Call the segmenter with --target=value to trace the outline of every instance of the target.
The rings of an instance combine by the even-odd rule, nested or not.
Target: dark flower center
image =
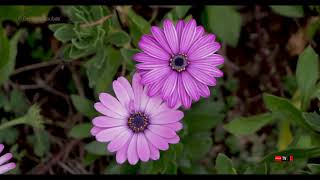
[[[171,68],[179,72],[184,71],[188,65],[189,63],[187,56],[182,54],[177,55],[173,56],[170,60],[170,64]]]
[[[136,133],[141,132],[142,132],[146,129],[149,124],[149,122],[148,118],[144,113],[138,112],[133,114],[129,117],[128,121],[128,125],[131,130]]]

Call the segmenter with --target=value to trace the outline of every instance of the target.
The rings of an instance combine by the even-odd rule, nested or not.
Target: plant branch
[[[82,24],[79,26],[82,28],[90,27],[102,24],[107,20],[111,18],[112,17],[112,13],[111,15],[105,16],[98,20],[93,22]]]

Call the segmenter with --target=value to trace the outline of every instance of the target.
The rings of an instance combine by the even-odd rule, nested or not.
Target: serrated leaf
[[[76,125],[70,130],[69,135],[71,137],[80,139],[84,138],[91,137],[90,130],[92,128],[92,124],[90,123],[84,123]]]
[[[290,6],[284,5],[272,5],[274,6],[270,6],[273,11],[283,16],[291,17],[296,18],[303,17],[304,15],[303,6],[291,5]]]
[[[243,117],[237,118],[233,120],[224,126],[225,129],[229,132],[236,136],[247,135],[255,133],[257,131],[267,124],[272,122],[274,118],[273,117],[270,113],[265,113],[267,114],[262,114],[249,117]]]
[[[128,12],[128,17],[131,21],[133,23],[137,26],[138,26],[141,33],[146,34],[150,31],[150,29],[151,25],[142,17],[136,13],[130,8]]]
[[[110,154],[107,150],[107,145],[103,143],[95,141],[91,142],[90,143],[85,145],[84,149],[88,152],[92,154],[99,155],[110,155]]]
[[[96,113],[93,107],[93,102],[83,97],[77,96],[79,95],[71,95],[71,99],[73,104],[78,112],[79,112],[87,117],[91,118],[95,116],[96,114]]]
[[[28,102],[24,94],[20,91],[18,89],[14,89],[14,90],[10,92],[10,102],[9,100],[10,110],[12,111],[19,115],[22,115],[27,112],[27,111],[29,107]]]
[[[49,136],[48,132],[44,130],[39,130],[41,131],[36,131],[34,135],[28,136],[27,139],[28,143],[32,144],[34,149],[34,152],[37,156],[42,157],[49,151],[50,147]]]
[[[302,108],[303,110],[307,108],[310,102],[310,98],[313,90],[317,81],[319,78],[319,63],[318,56],[311,46],[308,46],[299,57],[297,65],[296,75],[298,87],[301,92],[302,100]]]
[[[71,39],[76,37],[76,35],[74,29],[73,30],[74,26],[71,24],[66,24],[57,29],[54,33],[54,37],[58,40],[64,43],[65,43],[71,40]]]
[[[134,55],[139,52],[141,52],[137,49],[130,49],[122,48],[120,51],[123,58],[126,62],[127,66],[127,69],[131,71],[133,71],[135,68],[135,63],[132,58],[133,58],[133,54]]]
[[[69,56],[71,60],[73,60],[83,57],[88,56],[94,53],[95,51],[95,47],[91,47],[87,49],[82,50],[77,48],[73,45],[70,48],[69,52]]]
[[[128,34],[126,32],[122,31],[118,31],[116,32],[110,32],[107,38],[111,44],[115,45],[119,47],[120,47],[128,43],[130,43],[130,38]]]
[[[19,30],[10,41],[9,62],[8,60],[7,63],[0,68],[0,85],[1,85],[6,81],[7,81],[9,77],[14,70],[16,59],[17,51],[17,47],[19,40],[19,39],[21,35],[24,30]]]
[[[231,6],[207,6],[205,12],[207,14],[208,24],[209,29],[225,42],[233,47],[237,46],[240,35],[242,20],[240,13],[239,13]]]
[[[300,111],[291,104],[287,99],[268,94],[265,93],[263,96],[264,101],[268,109],[272,111],[272,113],[279,117],[279,118],[289,120],[298,125],[308,130],[312,130],[310,126],[306,123],[302,115],[301,111]]]
[[[0,131],[0,141],[1,143],[5,143],[11,145],[15,143],[18,137],[19,132],[18,131],[16,128],[10,127],[5,129],[4,129]]]
[[[225,155],[221,153],[219,153],[216,160],[216,167],[215,165],[217,172],[217,174],[236,174],[233,169],[232,161]]]

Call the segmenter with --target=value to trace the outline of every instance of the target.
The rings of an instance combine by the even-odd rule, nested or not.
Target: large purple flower
[[[0,157],[0,174],[3,174],[15,168],[16,166],[16,164],[12,162],[10,163],[5,163],[8,161],[13,157],[11,153],[7,153],[1,156]],[[0,152],[1,154],[4,148],[4,145],[2,144],[0,144]]]
[[[91,134],[95,137],[97,141],[106,143],[110,142],[106,148],[111,152],[116,152],[116,161],[121,164],[125,162],[128,158],[128,162],[133,165],[140,161],[156,160],[160,158],[159,150],[167,150],[169,147],[168,143],[173,144],[179,143],[180,139],[176,132],[182,129],[182,123],[178,122],[183,118],[183,112],[177,110],[177,108],[169,108],[165,102],[164,104],[160,97],[151,97],[147,96],[147,88],[142,86],[140,83],[141,77],[137,73],[133,76],[132,87],[129,83],[123,76],[113,82],[113,88],[116,95],[117,99],[107,93],[100,93],[99,98],[100,102],[94,104],[94,106],[97,111],[103,114],[103,116],[99,116],[93,119],[92,122],[94,126],[91,130]]]
[[[163,29],[153,26],[151,30],[152,34],[144,35],[139,42],[139,48],[144,52],[138,53],[134,56],[134,60],[140,63],[136,66],[142,78],[141,84],[148,86],[148,96],[160,95],[167,103],[172,108],[181,102],[186,108],[190,108],[192,100],[197,101],[202,97],[206,97],[210,96],[210,92],[208,86],[216,86],[216,81],[215,77],[220,77],[224,75],[216,66],[223,64],[224,60],[222,56],[215,54],[220,47],[219,43],[215,41],[215,35],[205,33],[204,28],[196,25],[196,21],[192,19],[186,23],[180,19],[175,26],[170,20],[165,20],[163,24]]]

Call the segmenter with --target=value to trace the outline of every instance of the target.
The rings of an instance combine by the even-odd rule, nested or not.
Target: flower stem
[[[12,120],[9,121],[1,124],[0,126],[0,130],[2,130],[10,127],[13,126],[26,123],[25,118],[23,117],[22,117]]]

